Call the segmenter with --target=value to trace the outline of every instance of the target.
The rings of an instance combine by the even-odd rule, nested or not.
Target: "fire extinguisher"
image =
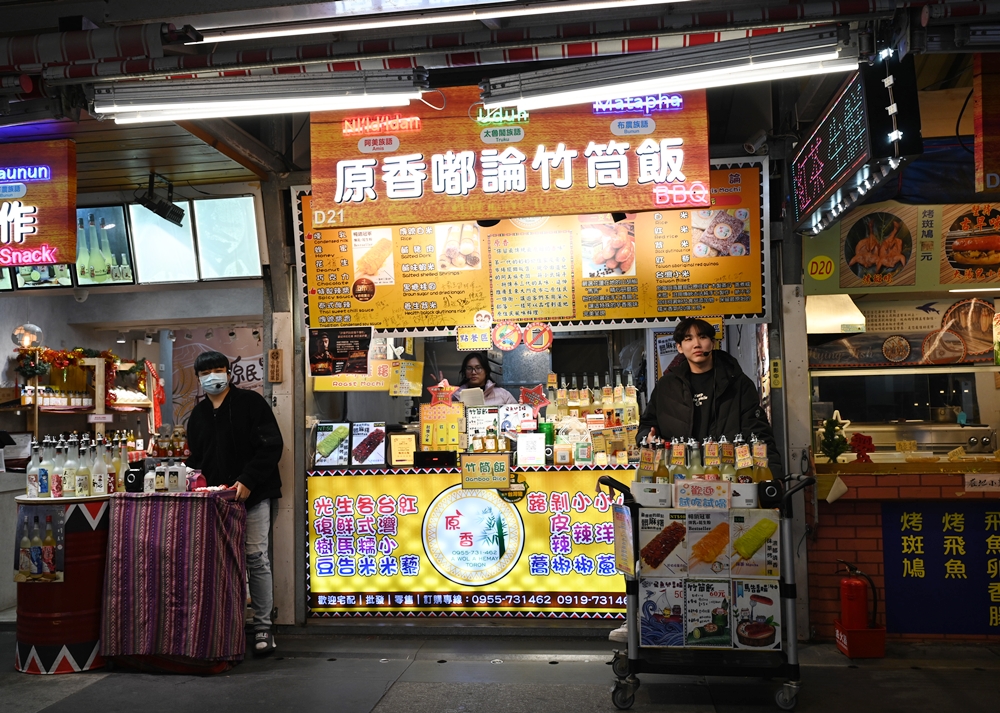
[[[843,628],[847,630],[877,628],[878,592],[870,576],[863,572],[854,565],[843,560],[836,560],[846,568],[848,575],[840,581],[841,616],[840,621]],[[870,585],[872,593],[872,611],[869,619],[867,612],[867,590]]]

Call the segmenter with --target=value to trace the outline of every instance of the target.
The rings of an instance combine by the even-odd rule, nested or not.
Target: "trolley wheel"
[[[781,710],[790,711],[796,707],[797,701],[797,697],[789,692],[784,686],[775,693],[775,703]]]
[[[612,701],[614,706],[620,710],[627,710],[633,706],[635,698],[634,692],[633,694],[628,694],[626,688],[619,683],[617,681],[612,690]]]
[[[612,669],[614,674],[619,678],[624,678],[628,676],[629,672],[629,663],[626,656],[616,656],[612,662]]]

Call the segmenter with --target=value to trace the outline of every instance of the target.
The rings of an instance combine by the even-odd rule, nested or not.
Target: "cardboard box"
[[[765,650],[778,650],[782,649],[781,606],[779,581],[771,579],[733,579],[733,599],[732,618],[734,622],[733,635],[733,646],[738,649]]]
[[[780,518],[778,510],[758,509],[732,509],[730,513],[731,567],[732,577],[780,577]],[[764,535],[769,535],[763,540]]]
[[[687,574],[686,521],[686,512],[672,509],[650,508],[639,508],[639,523],[640,573],[644,576],[676,577]],[[663,537],[657,540],[662,532]]]
[[[728,577],[730,570],[730,516],[728,511],[720,510],[688,510],[686,523],[687,527],[688,573],[693,576]]]
[[[730,607],[731,587],[729,579],[687,579],[685,589],[685,609],[684,616],[685,646],[695,648],[732,648],[732,631],[730,619]]]
[[[653,648],[682,647],[684,643],[685,580],[680,578],[655,578],[641,577],[639,581],[639,604],[640,646]]]
[[[630,485],[630,490],[634,499],[638,502],[640,506],[654,508],[671,508],[672,490],[671,484],[657,483],[639,482],[633,481]]]

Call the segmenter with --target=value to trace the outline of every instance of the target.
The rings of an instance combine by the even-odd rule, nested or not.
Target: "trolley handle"
[[[633,500],[630,488],[619,481],[609,476],[600,476],[597,482],[597,489],[599,493],[602,485],[609,489],[609,495],[614,499],[614,489],[623,494],[625,501],[629,501]]]
[[[789,502],[791,496],[807,487],[816,483],[816,479],[814,476],[790,475],[783,479],[786,483],[795,480],[795,484],[788,488],[784,493],[782,498],[785,503]]]

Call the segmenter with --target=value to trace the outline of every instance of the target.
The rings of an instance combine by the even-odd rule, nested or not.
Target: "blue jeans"
[[[249,580],[249,588],[252,608],[254,612],[253,624],[255,630],[268,630],[271,626],[271,614],[273,606],[273,586],[271,569],[268,557],[269,539],[271,523],[271,500],[267,499],[247,509],[245,554]]]

